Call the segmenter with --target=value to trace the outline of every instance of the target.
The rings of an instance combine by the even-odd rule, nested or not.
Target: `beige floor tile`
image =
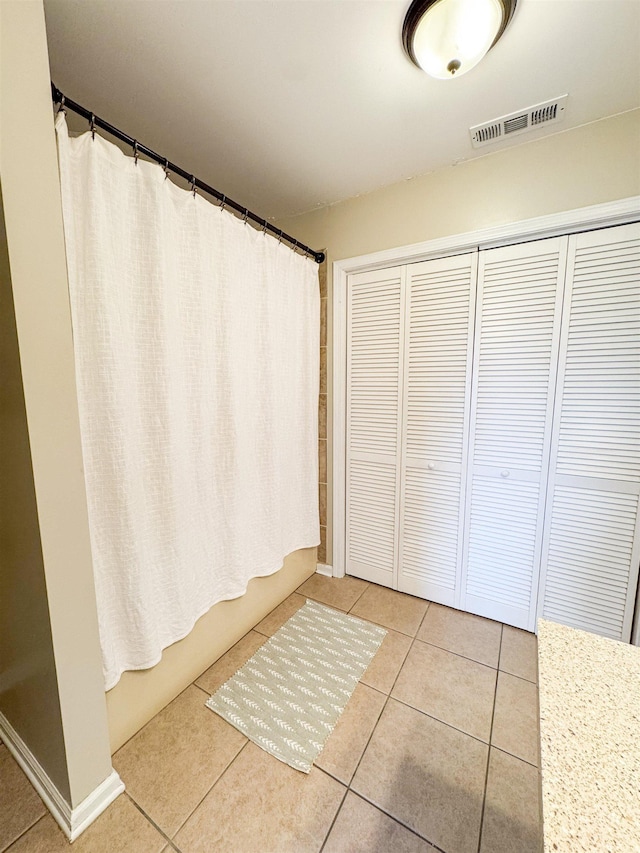
[[[538,853],[542,848],[542,831],[539,806],[539,775],[536,768],[512,756],[492,748],[490,754],[488,777],[480,853]]]
[[[390,698],[352,781],[352,789],[441,849],[455,853],[476,853],[479,839],[483,795],[488,753],[488,746],[473,738]]]
[[[305,596],[340,610],[348,611],[360,597],[367,587],[367,582],[351,577],[346,576],[342,578],[328,577],[315,573],[296,590],[300,595]]]
[[[212,694],[239,670],[267,640],[264,634],[250,631],[214,664],[195,680],[195,684]]]
[[[165,849],[166,840],[146,819],[124,794],[117,798],[71,846],[50,815],[43,818],[11,847],[10,853],[159,853]]]
[[[307,775],[285,765],[253,744],[249,743],[179,832],[175,840],[182,853],[210,853],[215,850],[230,853],[318,853],[346,792],[345,787],[315,767]]]
[[[537,683],[537,638],[533,633],[504,625],[499,668],[504,671],[527,680]]]
[[[488,743],[490,737],[497,671],[491,668],[434,646],[417,641],[413,645],[402,668],[391,695],[395,698],[411,706]]]
[[[323,849],[323,853],[391,853],[436,853],[435,848],[353,793],[349,791]]]
[[[242,734],[205,706],[206,697],[203,691],[192,685],[164,709],[115,754],[113,763],[124,782],[128,793],[159,827],[171,837],[187,818],[247,741]]]
[[[26,776],[5,746],[0,743],[0,850],[5,850],[10,844],[46,813],[45,806]]]
[[[385,695],[365,685],[358,684],[338,722],[317,759],[315,764],[345,784],[349,784],[386,700]]]
[[[255,626],[254,631],[269,637],[273,635],[278,629],[306,603],[307,598],[297,593],[293,593],[287,598],[261,621]]]
[[[386,694],[390,692],[400,669],[406,657],[412,642],[411,638],[404,634],[389,629],[378,651],[361,679],[362,682]]]
[[[417,631],[428,607],[428,602],[381,586],[369,585],[350,613],[413,637]]]
[[[503,672],[499,671],[491,743],[500,749],[537,766],[539,762],[539,736],[537,688],[535,684]]]
[[[418,639],[492,667],[497,668],[499,655],[502,624],[485,618],[436,604],[431,604],[418,633]]]

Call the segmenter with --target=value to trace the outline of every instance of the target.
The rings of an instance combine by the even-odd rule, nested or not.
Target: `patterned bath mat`
[[[252,657],[240,670],[211,696],[206,705],[234,726],[253,742],[288,765],[308,773],[347,703],[360,678],[367,668],[387,632],[382,628],[309,600]]]

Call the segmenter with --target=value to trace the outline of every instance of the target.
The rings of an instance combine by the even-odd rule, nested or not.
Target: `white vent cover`
[[[541,103],[525,109],[470,128],[471,139],[474,149],[498,141],[507,136],[521,134],[535,129],[544,124],[550,124],[560,122],[564,116],[568,95],[564,94],[558,98]]]

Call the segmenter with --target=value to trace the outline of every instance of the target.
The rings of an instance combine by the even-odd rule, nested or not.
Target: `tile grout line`
[[[366,585],[355,601],[353,603],[347,612],[350,613],[351,611],[356,605],[360,600],[366,591],[370,588],[371,584],[370,582],[366,582]]]
[[[129,743],[137,736],[143,732],[167,707],[175,701],[192,686],[193,686],[195,682],[190,682],[190,683],[157,712],[154,716],[137,731],[132,734],[128,739],[121,744],[111,757],[112,759]],[[199,678],[202,673],[197,677]]]
[[[499,673],[500,672],[512,678],[514,678],[524,682],[528,684],[532,684],[536,688],[537,692],[539,690],[539,686],[537,682],[531,680],[519,675],[510,672],[506,670],[499,669]]]
[[[436,644],[428,640],[425,640],[416,636],[415,638],[417,642],[424,644],[456,656],[463,659],[499,672],[499,665],[495,666],[495,667],[471,657]],[[528,679],[520,679],[524,681]],[[503,623],[496,623],[500,625]],[[513,677],[519,677],[518,675]]]
[[[464,730],[421,709],[416,707],[405,701],[396,697],[390,697],[397,703],[437,722],[455,731],[468,737],[484,746],[491,746],[490,740],[486,741]],[[515,758],[519,758],[519,756],[515,756],[503,749],[501,751]]]
[[[394,816],[388,812],[378,804],[368,798],[363,794],[354,790],[348,789],[352,794],[371,806],[410,833],[421,841],[426,843],[439,853],[448,853],[443,848],[421,835],[414,829],[405,823],[399,818]]]
[[[129,801],[140,813],[161,835],[174,851],[181,853],[179,849],[173,842],[169,836],[161,828],[147,813],[133,798],[127,791],[123,792]]]
[[[491,748],[496,751],[500,752],[504,755],[506,755],[531,767],[540,772],[540,767],[537,765],[519,756],[509,752],[503,748],[495,746],[494,744],[490,744]]]
[[[33,823],[21,832],[10,842],[8,846],[2,848],[2,852],[1,850],[0,853],[8,853],[14,845],[36,826],[39,822],[43,820],[48,816],[50,816],[50,812],[47,809],[44,814],[40,815]],[[56,822],[56,827],[58,826]]]
[[[372,584],[366,581],[362,581],[365,585],[364,589],[360,592],[354,602],[348,607],[344,608],[337,605],[333,602],[327,602],[313,596],[309,593],[300,591],[305,584],[315,576],[313,575],[300,585],[294,592],[325,606],[333,608],[346,614],[350,614],[352,609]],[[336,578],[334,580],[340,580],[342,579]],[[333,578],[329,578],[330,581]],[[321,575],[320,577],[325,577]]]
[[[204,801],[220,781],[228,770],[251,741],[246,737],[246,741],[218,776],[203,796],[197,803],[180,825],[174,832],[174,837],[184,828],[186,824],[191,818]]]
[[[332,830],[342,809],[348,793],[349,793],[349,789],[346,785],[343,795],[338,808],[328,829],[318,853],[322,853],[325,847]],[[316,768],[324,772],[321,768]],[[333,778],[330,774],[326,774]]]
[[[478,853],[480,853],[481,848],[486,804],[488,781],[491,752],[491,746],[496,705],[499,669],[496,672],[496,682],[494,692],[494,696],[489,737],[489,741],[487,753],[487,765],[486,769],[483,796],[480,825],[479,829],[478,848]],[[504,624],[502,624],[500,636],[500,644],[498,658],[498,666],[499,666],[501,654],[504,631]]]

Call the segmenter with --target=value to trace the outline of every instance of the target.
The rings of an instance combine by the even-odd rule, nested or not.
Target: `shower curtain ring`
[[[95,138],[95,116],[92,112],[91,114],[90,121],[90,129],[93,141]]]
[[[263,221],[262,233],[265,234],[266,234],[267,228],[267,224],[268,224],[266,220]]]
[[[279,231],[278,244],[282,243],[281,242],[283,237],[283,231],[281,230]]]
[[[195,176],[191,175],[191,190],[193,194],[194,199],[195,198],[197,193],[196,181]]]
[[[248,215],[249,211],[247,210],[249,209],[245,208],[243,218],[243,224],[247,225]]]
[[[223,194],[220,207],[221,211],[224,211],[226,206],[226,195]]]
[[[134,140],[133,145],[133,152],[134,160],[136,167],[138,164],[138,144],[136,140]]]
[[[164,167],[165,179],[169,178],[170,174],[169,169],[169,163],[168,159],[165,159]]]
[[[61,112],[66,115],[65,104],[65,100],[66,100],[64,95],[61,95],[58,111],[56,112],[60,113]]]

